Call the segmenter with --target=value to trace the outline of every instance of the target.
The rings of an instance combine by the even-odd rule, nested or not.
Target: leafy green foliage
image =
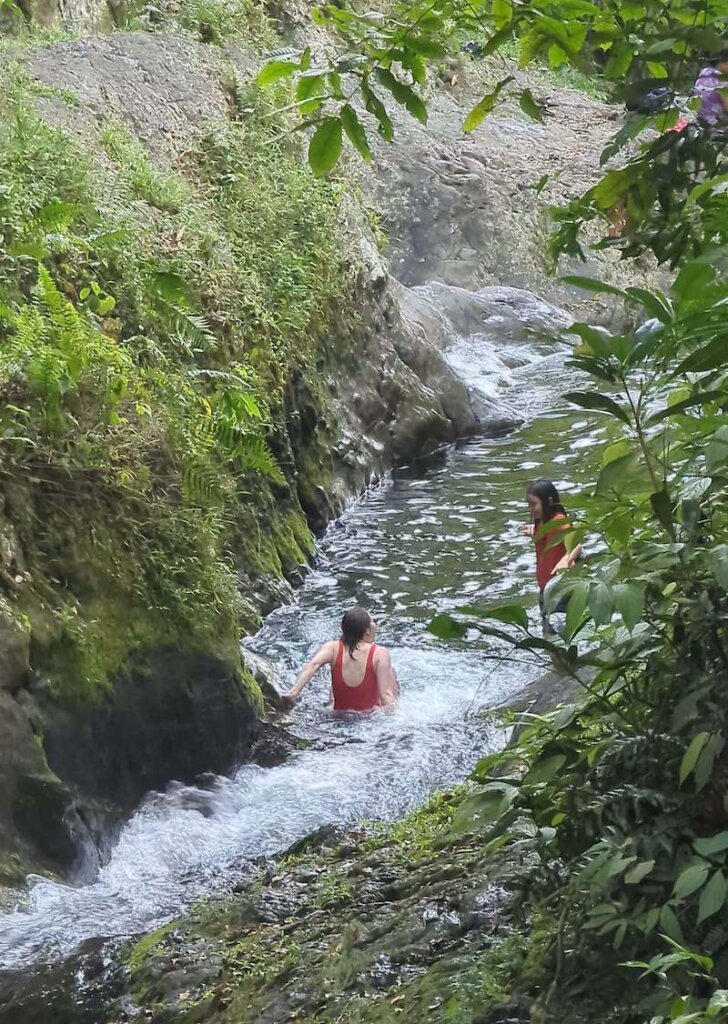
[[[0,467],[4,488],[22,484],[32,505],[34,525],[27,552],[39,598],[57,614],[69,653],[67,672],[79,682],[101,683],[152,630],[156,640],[236,650],[240,614],[236,567],[243,555],[250,571],[280,571],[277,552],[307,546],[287,522],[296,512],[288,474],[270,448],[280,423],[282,390],[292,363],[305,361],[341,283],[334,226],[337,194],[301,168],[297,147],[283,138],[269,103],[250,94],[247,122],[219,126],[201,138],[186,176],[154,160],[120,123],[102,125],[103,164],[81,153],[72,141],[33,114],[21,81],[6,81],[8,101],[0,118],[0,320],[5,340],[0,356]],[[257,539],[251,511],[270,498],[271,487],[278,487],[280,534]],[[93,548],[86,575],[72,551]]]
[[[728,282],[722,273],[701,263],[685,265],[673,297],[632,288],[622,293],[637,312],[653,317],[641,327],[616,336],[581,324],[572,328],[578,341],[571,362],[600,389],[566,395],[577,406],[602,413],[611,420],[610,440],[602,452],[602,469],[591,494],[578,500],[571,526],[574,537],[597,536],[600,542],[587,561],[554,583],[546,597],[547,609],[569,597],[564,635],[548,641],[529,635],[525,614],[511,607],[465,608],[451,620],[439,615],[431,627],[439,636],[465,638],[473,628],[546,656],[583,684],[583,700],[543,716],[528,716],[513,748],[485,758],[474,773],[479,784],[457,813],[456,827],[479,832],[492,851],[509,846],[534,859],[521,898],[568,909],[568,943],[612,946],[616,955],[638,957],[653,988],[643,1009],[648,1020],[721,1020],[717,1007],[728,980],[728,806],[726,802],[728,711],[728,648],[725,538],[728,531],[728,448],[725,444],[728,352],[724,343]],[[680,946],[667,954],[654,951],[661,934]],[[700,280],[699,290],[684,286]]]
[[[237,42],[244,42],[249,45],[251,40],[260,45],[273,45],[276,38],[264,6],[256,0],[135,0],[126,8],[124,19],[130,28],[148,30],[163,29],[172,23],[195,34],[201,42],[222,46]]]
[[[633,152],[625,164],[609,170],[597,184],[558,213],[551,249],[554,259],[564,252],[582,258],[582,227],[595,219],[605,224],[602,245],[618,246],[629,256],[651,249],[659,260],[675,266],[714,243],[723,244],[727,228],[726,183],[728,179],[724,134],[696,123],[681,132],[670,131],[689,105],[698,69],[710,56],[722,54],[728,15],[727,0],[694,0],[594,3],[577,0],[505,2],[498,0],[422,0],[412,3],[400,0],[379,16],[350,4],[326,3],[313,9],[312,18],[333,33],[342,46],[320,54],[290,52],[285,61],[275,58],[260,73],[261,84],[285,76],[296,80],[296,100],[304,125],[325,119],[328,138],[336,135],[333,122],[350,120],[355,96],[373,117],[385,142],[394,136],[388,104],[393,100],[421,122],[427,121],[426,85],[428,65],[460,47],[463,38],[475,43],[482,58],[498,52],[524,68],[537,62],[557,74],[566,70],[602,82],[610,98],[631,110],[601,158],[605,165],[632,143]],[[507,75],[466,114],[464,130],[471,133],[504,98],[515,96],[526,116],[543,121],[542,111],[529,89],[521,87],[514,73]],[[329,162],[316,162],[316,146],[311,155],[318,173],[327,173],[339,157],[334,147],[328,148]],[[653,110],[645,100],[658,87],[666,90],[664,103]],[[370,148],[351,141],[366,159]]]

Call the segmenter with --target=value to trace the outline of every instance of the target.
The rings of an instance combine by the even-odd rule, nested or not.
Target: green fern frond
[[[40,228],[49,233],[65,233],[79,214],[80,208],[78,204],[65,202],[55,199],[47,203],[36,211],[34,219]]]
[[[285,483],[285,477],[280,467],[268,445],[262,437],[254,435],[248,435],[241,440],[235,453],[245,468],[262,475],[277,483]]]
[[[210,464],[190,460],[184,464],[181,481],[183,498],[190,504],[200,506],[208,506],[219,504],[221,496],[217,475]]]

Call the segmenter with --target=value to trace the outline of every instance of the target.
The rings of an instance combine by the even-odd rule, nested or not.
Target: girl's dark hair
[[[546,523],[557,514],[565,514],[565,510],[560,500],[559,494],[555,486],[550,480],[541,478],[533,482],[528,486],[527,494],[536,497],[541,501],[543,510],[543,518],[541,522]]]
[[[363,608],[358,606],[346,612],[342,619],[341,625],[342,639],[348,650],[353,659],[356,647],[361,641],[371,625],[371,615]]]

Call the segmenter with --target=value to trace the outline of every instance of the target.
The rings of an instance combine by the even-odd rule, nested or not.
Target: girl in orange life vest
[[[356,607],[345,614],[341,622],[342,639],[325,643],[302,670],[289,693],[283,697],[284,703],[292,707],[305,686],[324,665],[331,665],[331,707],[336,711],[364,711],[395,705],[400,687],[388,651],[374,643],[376,625],[372,617],[364,608]]]
[[[536,552],[536,570],[544,636],[552,635],[554,632],[544,612],[544,590],[555,574],[569,568],[580,558],[582,549],[580,544],[567,551],[566,540],[557,540],[559,534],[568,534],[571,529],[557,490],[551,480],[539,479],[530,484],[527,490],[527,500],[533,521],[526,529],[527,534],[534,537]],[[554,524],[545,530],[545,524]]]

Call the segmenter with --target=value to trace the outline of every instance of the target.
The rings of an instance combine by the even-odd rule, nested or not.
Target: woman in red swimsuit
[[[554,631],[544,610],[544,592],[551,579],[558,573],[571,567],[581,556],[582,550],[581,545],[571,545],[569,535],[572,530],[556,488],[550,480],[540,479],[530,484],[527,491],[527,500],[533,521],[526,529],[527,534],[534,537],[536,553],[536,571],[544,637],[552,636]],[[557,608],[557,612],[565,610],[565,605]]]
[[[392,706],[396,703],[399,687],[388,651],[374,643],[375,622],[365,609],[358,607],[347,612],[342,619],[342,639],[324,644],[299,674],[291,690],[283,699],[288,706],[293,706],[305,686],[324,665],[330,665],[332,686],[331,707],[337,711],[367,711],[380,707]]]

